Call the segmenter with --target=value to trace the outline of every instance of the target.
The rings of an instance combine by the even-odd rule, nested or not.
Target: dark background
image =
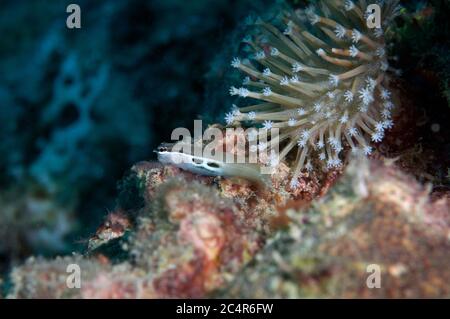
[[[155,159],[152,151],[160,142],[169,140],[171,131],[179,126],[191,128],[194,119],[201,118],[209,122],[219,119],[230,106],[222,105],[221,96],[227,96],[227,84],[222,81],[228,67],[232,51],[240,42],[233,44],[234,31],[249,13],[258,11],[265,6],[264,1],[238,1],[218,0],[180,1],[176,0],[144,1],[115,0],[111,1],[75,1],[81,7],[82,29],[66,29],[66,6],[74,1],[50,0],[2,0],[0,6],[0,266],[9,265],[33,254],[51,255],[69,253],[84,246],[86,238],[94,231],[109,210],[114,209],[117,183],[134,162]]]

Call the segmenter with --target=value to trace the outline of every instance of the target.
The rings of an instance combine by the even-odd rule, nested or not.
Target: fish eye
[[[158,152],[163,152],[167,151],[167,147],[161,146],[160,145],[157,149]]]

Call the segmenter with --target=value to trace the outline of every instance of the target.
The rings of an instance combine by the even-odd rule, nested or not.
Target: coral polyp
[[[260,19],[256,21],[256,33],[245,37],[243,41],[252,53],[248,59],[234,58],[230,65],[247,75],[243,82],[244,87],[231,87],[229,94],[260,101],[234,110],[226,115],[227,125],[247,124],[249,120],[254,125],[262,124],[265,129],[279,128],[279,141],[271,144],[271,149],[279,149],[279,161],[285,159],[291,151],[296,151],[296,158],[293,167],[291,187],[296,187],[301,170],[310,170],[319,165],[328,170],[342,165],[342,152],[346,146],[356,154],[369,155],[373,150],[371,143],[381,143],[385,131],[393,126],[391,113],[394,106],[389,88],[390,72],[394,70],[389,66],[385,36],[393,19],[399,12],[398,0],[382,1],[378,3],[381,13],[381,25],[377,28],[370,29],[368,21],[375,17],[367,11],[367,3],[363,0],[357,2],[337,0],[319,2],[304,9],[283,12],[281,18],[285,31]]]

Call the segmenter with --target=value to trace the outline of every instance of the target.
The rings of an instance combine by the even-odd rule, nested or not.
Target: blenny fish
[[[257,164],[243,163],[228,163],[223,160],[217,160],[217,158],[226,158],[226,153],[220,154],[224,156],[213,157],[203,154],[200,156],[196,156],[192,154],[188,154],[179,149],[175,150],[173,146],[176,144],[163,143],[153,152],[157,152],[159,163],[173,165],[187,171],[206,176],[219,176],[232,178],[236,177],[245,179],[260,185],[268,186],[269,179],[267,175],[261,173],[261,166]]]

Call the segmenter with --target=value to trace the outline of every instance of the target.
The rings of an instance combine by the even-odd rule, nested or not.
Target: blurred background
[[[226,96],[227,84],[220,81],[228,66],[229,54],[232,32],[246,15],[263,7],[264,1],[244,0],[237,1],[217,0],[180,1],[176,0],[144,1],[116,0],[89,1],[41,0],[1,0],[0,5],[0,259],[0,268],[2,272],[30,255],[50,256],[69,253],[81,249],[109,209],[113,209],[117,183],[134,162],[155,158],[152,151],[160,142],[169,140],[171,131],[180,126],[191,128],[194,119],[206,114],[206,122],[218,119],[229,106],[221,106],[220,95]],[[74,2],[81,6],[82,29],[66,29],[67,5]],[[216,90],[224,90],[216,97]]]

